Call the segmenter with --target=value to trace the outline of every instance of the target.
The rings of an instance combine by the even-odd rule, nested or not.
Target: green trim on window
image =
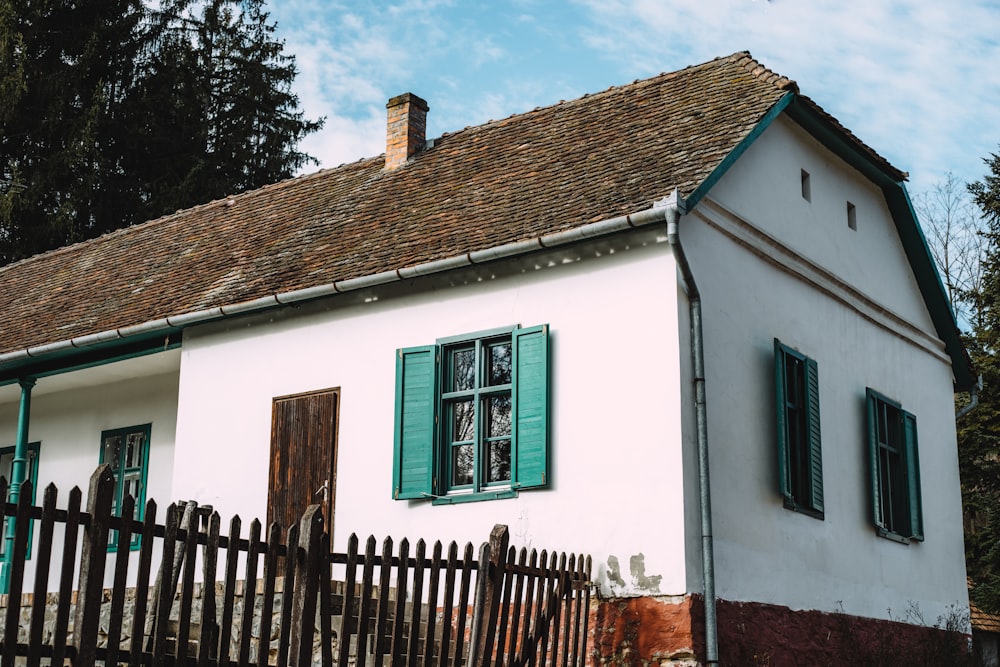
[[[775,337],[774,342],[774,371],[779,490],[786,508],[820,519],[824,519],[823,480],[818,371],[818,366],[814,360],[783,344]],[[789,373],[789,364],[793,364],[793,373]]]
[[[31,442],[27,444],[27,450],[31,464],[27,472],[27,476],[25,481],[31,481],[32,487],[32,492],[30,503],[33,507],[35,505],[38,491],[38,473],[40,453],[40,442]],[[33,530],[35,521],[31,520],[28,524],[28,534],[25,560],[30,560],[32,552]],[[0,457],[8,455],[13,456],[16,450],[16,446],[9,446],[0,448]],[[0,537],[6,534],[6,517],[4,517],[0,531]],[[2,555],[4,546],[6,541],[0,538],[0,555]],[[33,457],[29,456],[33,453]]]
[[[549,404],[549,357],[548,324],[518,330],[513,333],[513,396],[512,439],[515,444],[512,448],[512,487],[521,489],[547,486],[549,482],[548,454]]]
[[[511,326],[438,339],[435,345],[397,350],[392,498],[397,499],[433,499],[434,504],[453,504],[516,497],[519,489],[549,485],[549,359],[548,324],[524,329]]]
[[[436,490],[435,469],[435,435],[438,419],[439,378],[438,373],[439,357],[436,345],[397,350],[396,363],[395,413],[392,496],[396,500],[432,497]]]
[[[917,436],[916,417],[908,412],[902,411],[904,429],[905,459],[907,474],[907,489],[909,502],[910,528],[910,537],[915,540],[924,541],[924,536],[922,516],[922,504],[920,486],[919,459]]]
[[[142,521],[144,517],[147,484],[151,427],[151,423],[102,431],[101,435],[99,463],[111,463],[115,481],[114,508],[121,508],[125,494],[126,477],[138,473],[138,490],[135,496],[135,520]],[[141,457],[140,466],[126,466],[127,446],[127,436],[142,434],[141,449],[139,453]],[[106,443],[108,439],[118,436],[125,438],[118,454],[118,460],[114,462],[105,460]],[[110,531],[108,551],[117,551],[118,543],[117,531]],[[133,534],[130,541],[130,550],[140,549],[140,534]]]
[[[904,544],[924,540],[916,417],[903,409],[900,403],[868,387],[866,393],[866,402],[869,461],[871,488],[872,518],[878,535]],[[886,444],[900,457],[898,468],[883,471],[879,439],[879,411],[885,411]],[[888,478],[890,486],[886,490],[882,488],[884,476]],[[892,516],[891,522],[886,516],[886,503]],[[904,478],[901,486],[896,486],[900,473]],[[904,512],[906,516],[897,516]]]

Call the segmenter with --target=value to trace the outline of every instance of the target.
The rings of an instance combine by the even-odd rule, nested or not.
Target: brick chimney
[[[427,101],[411,93],[404,93],[389,100],[387,104],[387,124],[385,170],[392,171],[404,165],[410,157],[423,148],[425,141],[426,115],[428,110]]]

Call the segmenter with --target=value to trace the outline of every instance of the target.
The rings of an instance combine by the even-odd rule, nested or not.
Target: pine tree
[[[966,522],[966,548],[968,573],[974,583],[972,599],[984,611],[1000,613],[1000,356],[1000,227],[1000,157],[995,154],[985,161],[991,171],[983,180],[970,184],[968,188],[976,205],[981,209],[986,226],[981,235],[987,241],[980,288],[969,296],[975,313],[972,330],[966,339],[966,344],[977,370],[982,374],[983,384],[979,406],[959,423],[959,452]]]
[[[321,127],[321,121],[306,121],[291,90],[296,72],[293,57],[285,55],[261,0],[164,0],[155,9],[140,0],[0,0],[0,156],[0,264],[179,209],[286,178],[312,159],[296,149],[299,140]]]

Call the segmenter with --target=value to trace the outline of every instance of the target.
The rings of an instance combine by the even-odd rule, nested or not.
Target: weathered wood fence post
[[[294,558],[296,566],[293,603],[290,664],[296,667],[310,667],[312,660],[312,649],[315,624],[317,597],[323,555],[320,553],[321,535],[323,531],[323,517],[320,505],[310,505],[301,519],[298,546],[289,544],[289,558]]]
[[[473,615],[474,628],[470,653],[469,664],[478,667],[485,667],[492,662],[497,621],[503,589],[509,537],[507,525],[496,524],[491,533],[489,543],[482,545],[477,582],[477,597]]]
[[[75,664],[79,667],[92,667],[95,663],[106,560],[108,552],[108,537],[114,488],[114,480],[110,465],[104,464],[97,468],[90,478],[87,507],[90,520],[84,532],[78,584],[78,595],[73,637],[77,653]]]

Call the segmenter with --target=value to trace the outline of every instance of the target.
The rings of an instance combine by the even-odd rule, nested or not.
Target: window
[[[36,489],[40,443],[35,442],[27,444],[27,460],[25,472],[25,480],[32,483],[32,494],[29,500],[34,506],[37,493]],[[4,477],[9,482],[12,478],[12,469],[15,450],[14,446],[0,448],[0,476]],[[8,517],[4,516],[2,522],[2,533],[0,533],[0,555],[4,554],[6,547],[7,522]],[[26,555],[30,559],[34,521],[30,521],[28,525],[28,537]]]
[[[847,204],[847,220],[849,229],[856,231],[857,229],[857,220],[856,209],[855,205],[848,201]]]
[[[438,340],[435,345],[397,350],[393,497],[397,499],[434,498],[436,502],[456,502],[514,496],[519,489],[545,486],[548,482],[548,325],[526,328],[509,328]]]
[[[923,541],[922,511],[921,506],[916,418],[901,408],[900,404],[869,388],[867,394],[868,439],[870,460],[873,518],[879,535],[906,542],[912,540]]]
[[[146,478],[151,424],[146,424],[102,432],[100,463],[110,464],[115,483],[115,490],[112,508],[113,514],[117,515],[125,497],[132,496],[135,500],[134,518],[142,521],[145,498]],[[118,546],[118,538],[117,531],[109,531],[109,550],[116,550]],[[139,547],[139,535],[133,534],[129,547],[134,549]]]
[[[801,170],[800,181],[801,179],[801,197],[807,201],[811,201],[811,191],[810,176],[808,172],[804,170]]]
[[[822,519],[824,511],[820,421],[817,365],[815,361],[784,345],[775,338],[774,343],[779,472],[779,484],[785,507]]]

